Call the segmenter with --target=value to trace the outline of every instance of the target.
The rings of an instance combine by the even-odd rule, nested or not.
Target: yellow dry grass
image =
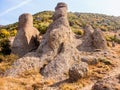
[[[40,76],[39,72],[37,72],[30,70],[31,71],[26,71],[24,75],[22,75],[19,77],[14,78],[12,77],[6,77],[0,78],[0,90],[34,90],[32,86],[32,85],[41,81],[41,74]]]

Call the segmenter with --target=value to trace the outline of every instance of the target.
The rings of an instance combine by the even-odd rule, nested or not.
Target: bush
[[[113,37],[108,35],[105,36],[105,37],[107,41],[112,41],[113,39]]]
[[[10,32],[10,36],[15,36],[17,32],[17,30],[15,29]]]
[[[10,45],[10,41],[7,39],[3,39],[1,40],[0,41],[0,48],[1,48],[0,52],[5,55],[9,55],[11,52]]]
[[[111,41],[113,41],[119,44],[120,44],[120,38],[119,40],[116,36],[112,36],[106,35],[105,37],[107,41],[113,42]]]
[[[108,28],[105,26],[100,26],[100,29],[103,31],[108,31]]]
[[[44,24],[46,23],[42,23],[38,26],[38,30],[39,30],[41,34],[45,34],[49,25],[48,23]]]
[[[0,32],[0,38],[8,38],[10,35],[10,33],[5,29],[1,29]]]
[[[119,45],[120,43],[120,39],[116,38],[114,38],[114,41],[118,43]]]
[[[112,62],[111,61],[106,59],[107,58],[98,58],[98,61],[104,63],[106,65],[112,65]]]
[[[78,35],[83,35],[84,33],[85,32],[81,29],[75,29],[77,30],[72,29],[73,32]]]

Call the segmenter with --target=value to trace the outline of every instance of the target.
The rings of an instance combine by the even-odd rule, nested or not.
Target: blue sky
[[[4,25],[13,23],[18,21],[18,17],[23,13],[27,13],[36,14],[34,13],[40,12],[46,10],[54,10],[54,8],[58,2],[64,2],[68,4],[68,7],[69,11],[76,12],[83,12],[98,13],[105,14],[109,15],[120,16],[120,0],[0,0],[0,25]]]

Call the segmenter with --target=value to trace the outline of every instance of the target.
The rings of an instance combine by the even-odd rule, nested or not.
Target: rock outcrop
[[[64,3],[58,3],[58,4],[55,9],[55,12],[53,16],[53,22],[49,27],[47,31],[45,36],[44,37],[43,41],[38,49],[38,52],[47,53],[51,54],[49,59],[51,62],[47,64],[41,72],[44,77],[54,78],[58,77],[59,78],[63,78],[65,75],[66,72],[67,74],[70,67],[74,62],[74,61],[78,61],[80,60],[79,56],[78,51],[75,46],[74,43],[75,40],[74,35],[70,28],[67,18],[67,5]],[[49,56],[46,53],[47,57]]]
[[[107,50],[107,42],[105,38],[103,33],[102,32],[99,28],[97,29],[93,29],[92,26],[88,25],[87,24],[84,30],[84,34],[81,40],[82,40],[82,43],[77,47],[79,51],[87,51],[88,52],[97,50],[102,51],[103,50]]]
[[[96,49],[106,50],[107,48],[107,43],[104,37],[104,35],[100,29],[96,29],[95,31],[94,29],[93,36],[93,45],[95,48]]]
[[[41,42],[36,52],[32,52],[27,54],[23,57],[19,59],[15,62],[14,63],[12,68],[8,70],[7,71],[5,74],[7,76],[16,76],[21,74],[25,71],[32,69],[40,71],[40,72],[46,79],[49,78],[55,79],[56,81],[58,80],[62,80],[67,78],[69,77],[65,75],[68,73],[69,69],[70,68],[72,64],[79,62],[80,64],[80,55],[77,49],[76,50],[76,45],[74,44],[75,40],[75,37],[71,29],[70,28],[67,18],[67,5],[64,3],[58,3],[55,9],[55,12],[53,16],[53,23],[49,26],[47,31],[43,37]]]
[[[14,40],[12,47],[12,53],[16,54],[21,57],[31,51],[37,49],[38,45],[39,45],[37,39],[38,34],[39,36],[39,31],[35,28],[33,26],[33,19],[32,15],[25,13],[27,14],[22,14],[19,18],[19,22],[17,34]]]
[[[92,34],[94,30],[92,27],[93,26],[87,25],[86,26],[84,30],[84,34],[82,38],[82,43],[79,47],[79,50],[82,51],[92,51],[94,49],[93,45],[93,41]]]

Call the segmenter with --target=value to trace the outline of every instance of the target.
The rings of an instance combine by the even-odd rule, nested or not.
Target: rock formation
[[[75,40],[74,35],[71,29],[70,28],[67,18],[67,5],[64,3],[58,3],[55,9],[55,12],[53,16],[53,23],[49,26],[47,31],[45,35],[44,35],[40,44],[36,52],[32,52],[27,54],[23,57],[19,59],[15,62],[14,63],[12,68],[6,71],[5,75],[8,76],[16,76],[21,74],[25,71],[33,69],[39,71],[44,77],[45,78],[51,78],[56,80],[62,80],[67,78],[69,77],[65,75],[68,73],[69,69],[70,68],[72,64],[80,62],[80,55],[77,49],[76,50],[76,45],[74,44]]]
[[[41,72],[44,77],[54,78],[58,77],[59,78],[63,78],[65,76],[65,72],[67,74],[70,67],[73,63],[74,61],[78,61],[80,60],[78,52],[74,44],[75,38],[74,40],[74,35],[71,30],[67,19],[67,5],[64,3],[58,3],[58,4],[55,9],[55,12],[53,16],[53,22],[49,27],[47,31],[45,36],[44,37],[43,41],[38,49],[38,52],[47,53],[51,54],[49,59],[51,62],[47,64]],[[48,58],[48,55],[47,56]]]
[[[78,47],[80,51],[92,51],[94,47],[93,46],[93,41],[92,34],[94,30],[90,25],[86,25],[86,26],[84,30],[84,34],[82,40],[82,44]]]
[[[35,28],[33,26],[33,19],[32,15],[25,13],[27,14],[22,14],[19,18],[19,22],[17,34],[14,40],[12,47],[12,53],[16,54],[21,57],[26,54],[30,51],[37,49],[38,45],[37,36],[39,35],[39,31]]]
[[[35,48],[37,46],[31,44],[35,44],[33,41],[36,40],[35,38],[38,34],[34,32],[34,30],[27,26],[32,25],[30,22],[30,24],[26,23],[31,21],[32,22],[31,18],[29,21],[29,15],[25,16],[27,17],[21,16],[20,17],[20,22],[25,22],[23,23],[19,23],[19,27],[22,27],[23,25],[23,28],[19,29],[14,44],[15,42],[17,47],[17,43],[19,46],[19,43],[22,42],[20,47],[14,49],[16,50],[16,51],[20,49],[22,50],[17,54],[20,54],[20,56],[22,52],[25,51],[24,54],[27,53],[27,54],[13,63],[12,68],[8,69],[5,74],[5,76],[18,76],[22,74],[26,71],[30,70],[34,70],[40,72],[44,79],[55,79],[56,83],[57,81],[61,81],[69,78],[72,81],[76,81],[81,78],[87,75],[88,71],[88,64],[85,62],[81,62],[81,56],[82,52],[80,51],[94,51],[93,42],[94,44],[95,45],[100,44],[99,47],[101,49],[105,49],[102,47],[106,45],[104,43],[104,37],[100,36],[102,35],[101,32],[97,31],[94,31],[91,26],[86,26],[85,33],[85,34],[81,39],[80,37],[80,42],[82,39],[82,43],[79,47],[79,52],[77,48],[75,48],[79,45],[77,43],[78,41],[70,28],[67,18],[67,5],[64,3],[58,3],[56,7],[55,8],[55,12],[53,16],[53,21],[48,28],[47,31],[42,38],[42,39],[39,46],[35,52],[28,52]],[[32,37],[34,37],[32,43],[30,43],[31,36]],[[100,39],[97,41],[98,37]],[[24,18],[22,21],[21,18]],[[19,41],[18,44],[17,41],[18,41]],[[104,44],[104,45],[100,45],[103,44]],[[76,75],[78,76],[73,76]]]
[[[106,50],[107,48],[107,43],[104,37],[104,35],[100,29],[96,29],[95,31],[94,29],[93,36],[93,46],[97,49]]]
[[[86,52],[97,50],[106,50],[107,48],[107,42],[101,30],[99,29],[95,29],[95,30],[91,27],[93,26],[87,25],[86,26],[84,30],[84,34],[82,38],[82,42],[78,47],[79,50],[82,51],[88,51]]]

